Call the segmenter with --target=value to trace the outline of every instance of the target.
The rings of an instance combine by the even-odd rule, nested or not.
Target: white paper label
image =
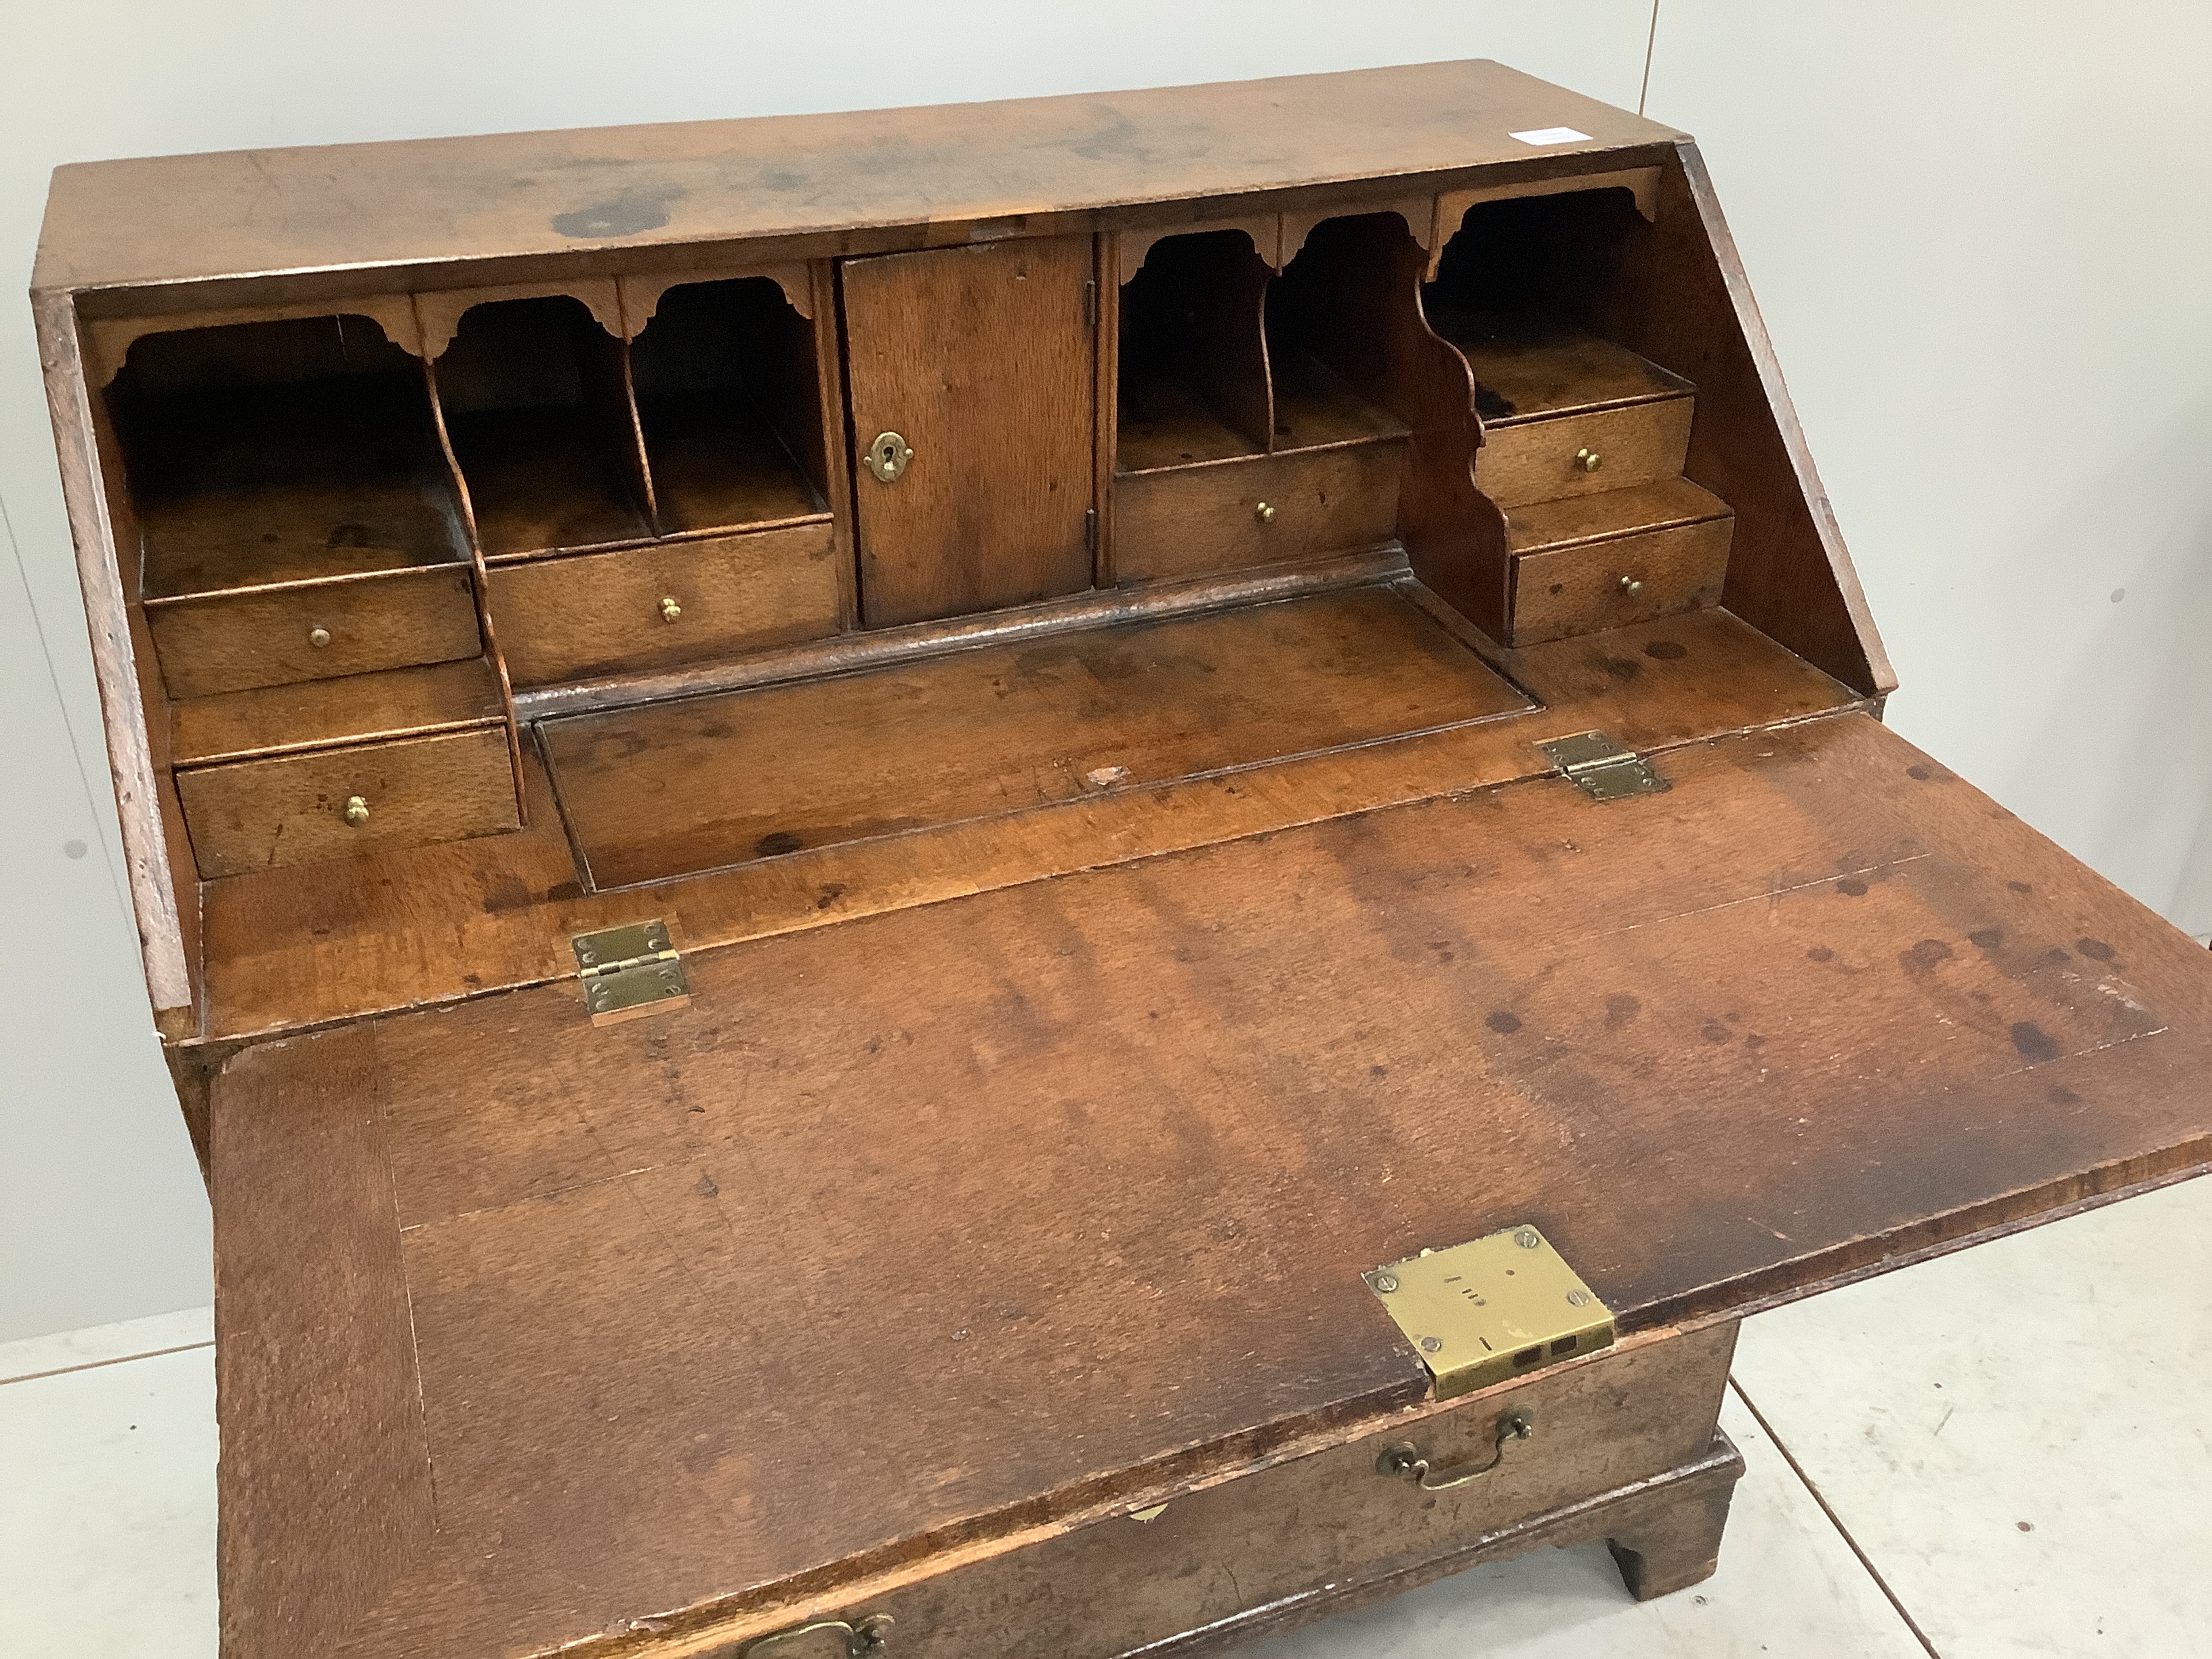
[[[1539,146],[1589,141],[1589,135],[1571,127],[1559,126],[1512,132],[1509,136],[1524,143]]]

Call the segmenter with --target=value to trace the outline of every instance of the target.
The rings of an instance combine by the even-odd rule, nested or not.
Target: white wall
[[[2201,6],[2124,3],[2042,12],[1980,0],[1940,9],[1803,2],[1786,7],[1662,0],[1649,112],[1700,135],[1900,674],[1893,722],[2154,907],[2212,932],[2212,720],[2205,720],[2208,522],[2212,522],[2212,249],[2203,210],[2205,145],[2188,124],[2212,59]],[[389,0],[379,9],[85,0],[10,20],[0,74],[0,264],[27,281],[47,170],[58,162],[115,155],[992,98],[1487,55],[1633,108],[1653,28],[1650,0],[1595,0],[1579,6],[1130,0],[1087,11],[1008,3],[863,9],[639,0],[621,6]],[[0,607],[0,688],[10,715],[0,799],[0,910],[21,962],[0,1000],[0,1340],[185,1306],[208,1297],[206,1208],[150,1034],[118,867],[92,684],[26,307],[0,312],[0,489],[24,581]]]

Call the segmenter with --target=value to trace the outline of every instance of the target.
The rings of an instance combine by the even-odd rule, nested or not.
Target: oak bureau
[[[216,1206],[223,1651],[231,1659],[796,1659],[1196,1653],[1534,1546],[1607,1538],[1638,1596],[1711,1571],[1739,1461],[1715,1423],[1737,1322],[1747,1312],[2202,1170],[2212,1150],[2212,961],[1879,720],[1893,680],[1696,149],[1681,134],[1484,62],[964,106],[90,163],[55,175],[33,293],[96,660],[151,1006]]]

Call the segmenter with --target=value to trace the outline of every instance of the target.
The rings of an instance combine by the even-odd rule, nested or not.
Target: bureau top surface
[[[56,170],[34,271],[34,292],[154,286],[218,279],[823,234],[926,223],[1008,234],[1025,217],[1425,173],[1663,143],[1679,134],[1490,61],[1469,60],[1243,82],[936,106],[208,154],[76,164]],[[1539,144],[1514,135],[1564,127],[1583,136]]]

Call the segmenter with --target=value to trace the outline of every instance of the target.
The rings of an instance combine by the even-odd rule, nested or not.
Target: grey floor
[[[2146,1659],[2212,1655],[2212,1182],[2198,1180],[1760,1316],[1746,1324],[1723,1422],[1747,1459],[1717,1577],[1650,1605],[1629,1601],[1601,1545],[1496,1564],[1247,1650],[1257,1659],[1540,1659],[1942,1655],[1942,1659],[2106,1655]],[[210,1659],[215,1653],[213,1384],[209,1313],[202,1310],[0,1346],[0,1651],[120,1659]]]

